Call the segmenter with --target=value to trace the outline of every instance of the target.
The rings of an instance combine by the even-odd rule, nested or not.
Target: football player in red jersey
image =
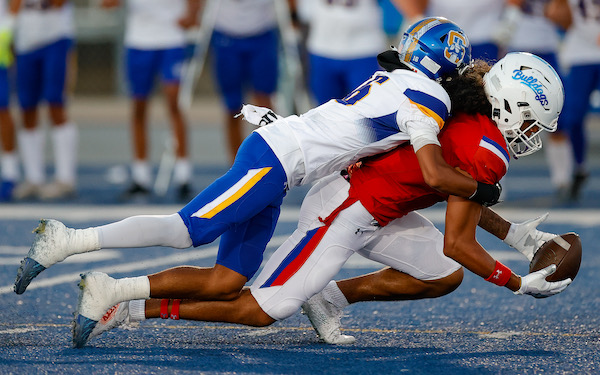
[[[426,184],[411,145],[404,145],[388,153],[366,159],[350,170],[347,176],[333,176],[323,179],[311,189],[303,204],[298,229],[271,257],[253,284],[231,301],[162,300],[158,299],[126,301],[111,309],[93,330],[90,338],[126,322],[160,317],[164,318],[230,322],[263,327],[294,314],[307,299],[325,288],[304,306],[321,338],[330,343],[348,343],[354,341],[353,337],[341,335],[339,329],[339,312],[348,303],[369,300],[403,300],[438,297],[451,292],[462,282],[462,266],[495,284],[505,286],[516,293],[549,296],[564,290],[571,280],[552,283],[546,282],[545,277],[554,271],[550,268],[521,277],[491,257],[476,241],[475,228],[483,216],[485,228],[490,228],[493,212],[482,215],[482,206],[465,199],[436,191]],[[555,72],[536,56],[518,54],[498,63],[498,69],[490,71],[486,76],[492,108],[485,95],[482,78],[489,67],[480,63],[461,76],[445,83],[447,90],[464,90],[470,99],[457,102],[452,122],[440,136],[444,157],[449,164],[487,183],[496,183],[507,172],[510,149],[514,156],[526,155],[540,148],[539,132],[555,129],[555,121],[562,105],[562,86]],[[179,267],[149,276],[152,293],[159,296],[168,293],[186,299],[186,292],[196,288],[193,278],[187,276],[186,267]],[[337,283],[329,281],[354,251],[389,267],[378,272]],[[522,238],[529,236],[538,244],[551,236],[534,229],[539,220],[515,226],[507,241],[524,253],[528,251]],[[427,219],[413,211],[444,200],[448,201],[445,238]],[[502,130],[489,118],[490,114],[507,127],[512,118],[496,107],[500,102],[504,111],[516,102],[520,102],[508,114],[519,112],[518,124]],[[80,300],[89,300],[99,292],[85,284]],[[479,88],[479,95],[475,96],[464,87]],[[505,105],[503,95],[508,92],[513,100]]]

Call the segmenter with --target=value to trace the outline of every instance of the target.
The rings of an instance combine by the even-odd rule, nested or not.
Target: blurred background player
[[[0,138],[2,150],[0,169],[0,202],[11,200],[13,190],[19,178],[19,171],[18,158],[16,148],[16,140],[14,123],[9,109],[10,97],[9,71],[14,59],[11,48],[15,23],[15,18],[13,14],[7,10],[7,1],[2,1],[0,4]]]
[[[600,2],[593,0],[570,1],[566,0],[553,0],[548,10],[550,17],[560,22],[567,30],[561,50],[561,60],[566,71],[564,78],[566,100],[561,120],[561,127],[570,137],[574,159],[574,171],[568,193],[569,200],[579,200],[582,187],[589,175],[586,164],[587,144],[584,126],[585,116],[590,112],[590,97],[593,91],[600,89]]]
[[[472,46],[472,57],[475,59],[482,59],[488,61],[495,62],[501,57],[498,44],[493,39],[494,31],[499,23],[501,15],[505,6],[505,0],[480,0],[476,1],[464,0],[396,0],[401,2],[405,17],[408,23],[420,18],[424,15],[445,17],[461,26],[469,38]]]
[[[308,66],[309,83],[312,96],[318,106],[334,98],[342,98],[361,84],[380,68],[377,62],[377,54],[387,47],[388,38],[384,29],[382,5],[376,0],[296,0],[296,4],[300,12],[301,18],[308,28],[308,35],[306,46],[309,57]],[[389,1],[387,6],[393,6],[393,1]]]
[[[507,5],[503,13],[499,27],[495,30],[494,38],[501,48],[509,52],[520,51],[525,51],[533,53],[545,60],[561,75],[559,64],[558,53],[561,41],[561,37],[558,24],[547,16],[547,6],[553,0],[507,0]],[[545,148],[550,174],[550,178],[559,200],[563,200],[567,195],[573,173],[573,157],[568,132],[563,129],[562,115],[558,123],[558,130],[554,133],[550,133]]]
[[[244,124],[241,117],[235,117],[240,111],[248,90],[253,94],[250,102],[259,106],[273,108],[271,96],[276,92],[278,81],[278,42],[277,19],[274,0],[218,0],[218,7],[211,42],[212,66],[219,92],[225,107],[225,131],[230,162],[234,160],[237,151],[245,137]]]
[[[23,128],[19,132],[18,138],[24,173],[24,181],[14,189],[14,198],[21,199],[36,197],[43,199],[52,199],[65,198],[75,194],[77,175],[78,131],[76,124],[69,120],[66,110],[65,93],[68,65],[74,35],[73,12],[72,4],[65,0],[12,0],[11,8],[17,12],[14,46],[16,54],[17,80],[17,91],[22,114]],[[38,109],[41,99],[47,103],[52,127],[52,140],[54,155],[54,181],[46,185],[45,160],[45,130],[39,126]]]
[[[148,152],[147,118],[149,97],[152,91],[156,77],[160,75],[164,97],[166,102],[172,127],[175,157],[173,176],[179,200],[187,200],[191,194],[190,183],[192,168],[188,155],[186,120],[178,104],[180,81],[185,58],[186,30],[197,24],[199,0],[127,0],[127,15],[124,45],[126,49],[126,69],[132,101],[131,133],[133,146],[133,158],[131,170],[132,184],[122,197],[126,199],[149,196],[153,179]],[[118,6],[122,0],[103,0],[102,5],[107,8]]]

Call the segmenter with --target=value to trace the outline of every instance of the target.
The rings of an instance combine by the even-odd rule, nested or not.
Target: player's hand
[[[101,7],[107,9],[118,7],[120,4],[120,0],[101,0]]]
[[[537,298],[545,298],[561,292],[573,281],[569,278],[561,281],[553,282],[549,282],[545,280],[547,276],[552,275],[556,270],[556,265],[553,264],[541,270],[529,274],[521,278],[521,287],[513,294],[522,295],[527,294]]]
[[[469,199],[478,203],[486,207],[492,206],[499,202],[500,197],[502,190],[500,183],[492,184],[487,184],[477,181],[477,188],[475,192]]]
[[[198,20],[197,16],[192,15],[188,15],[183,17],[178,20],[178,24],[182,29],[186,30],[198,25]]]
[[[557,236],[556,234],[541,231],[537,229],[538,225],[545,221],[549,214],[550,213],[546,213],[534,219],[531,219],[522,223],[511,223],[509,231],[504,241],[507,244],[520,252],[530,261],[532,260],[537,250],[546,242]]]

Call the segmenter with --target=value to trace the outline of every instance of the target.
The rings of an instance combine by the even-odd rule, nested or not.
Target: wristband
[[[490,282],[499,286],[505,286],[508,282],[513,272],[507,267],[498,261],[496,261],[494,270],[491,275],[487,278],[485,280]]]
[[[179,315],[180,299],[174,299],[173,302],[171,309],[170,319],[175,320],[179,320]]]
[[[160,318],[163,319],[168,319],[169,316],[168,311],[169,299],[163,299],[161,300],[160,313]]]

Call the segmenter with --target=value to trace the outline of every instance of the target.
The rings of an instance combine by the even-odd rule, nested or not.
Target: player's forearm
[[[447,164],[442,155],[442,151],[440,146],[432,144],[427,144],[416,151],[416,155],[425,181],[430,187],[447,194],[469,199],[477,189],[477,181],[459,172]]]
[[[483,206],[478,226],[480,227],[501,240],[505,239],[509,231],[511,224],[512,223],[504,219],[499,215],[488,207],[484,207]]]
[[[480,245],[476,239],[476,227],[480,217],[481,210],[481,206],[474,202],[455,196],[449,196],[446,212],[446,219],[444,241],[444,254],[458,262],[470,271],[478,275],[488,281],[500,286],[504,286],[513,291],[519,290],[520,284],[520,277],[496,260]]]
[[[9,6],[9,12],[14,15],[18,13],[20,9],[22,4],[22,0],[11,0]]]

